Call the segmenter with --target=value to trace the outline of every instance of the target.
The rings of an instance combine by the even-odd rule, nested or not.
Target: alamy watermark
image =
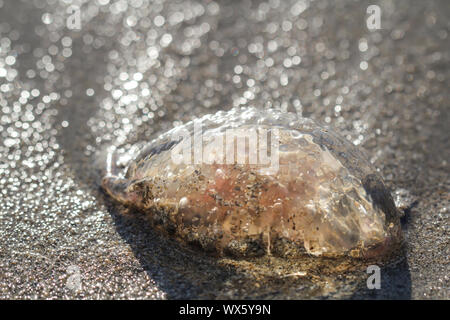
[[[81,30],[81,10],[79,6],[76,5],[72,5],[68,7],[66,11],[69,15],[66,20],[66,25],[68,29],[73,30]]]
[[[67,288],[73,291],[81,291],[82,289],[81,279],[81,275],[79,267],[75,265],[70,265],[66,270],[67,274],[69,274],[69,277],[67,278],[66,285]]]
[[[377,5],[369,5],[371,6],[367,7],[366,12],[368,16],[366,20],[366,25],[368,29],[372,31],[381,29],[381,8]]]
[[[366,282],[368,290],[369,289],[381,289],[381,274],[380,267],[376,265],[369,265],[366,270],[367,274],[370,274]]]
[[[226,165],[239,164],[257,165],[260,174],[275,174],[279,169],[279,130],[275,128],[270,130],[259,128],[240,129],[238,128],[228,129],[221,133],[212,135],[204,134],[201,123],[194,121],[194,132],[192,136],[185,128],[173,132],[172,137],[174,141],[182,141],[171,150],[171,159],[176,164],[222,164]]]

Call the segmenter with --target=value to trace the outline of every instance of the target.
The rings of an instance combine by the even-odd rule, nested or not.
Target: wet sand
[[[307,298],[404,299],[449,299],[449,162],[450,157],[449,104],[450,49],[448,20],[450,5],[445,1],[398,1],[381,3],[381,30],[367,30],[365,11],[371,2],[292,1],[246,2],[164,2],[159,5],[148,5],[146,1],[91,2],[81,5],[81,30],[70,30],[66,23],[69,16],[66,4],[41,1],[1,1],[0,13],[0,294],[0,298],[43,299],[99,298],[179,299],[222,298],[301,299]],[[152,138],[173,126],[204,114],[229,109],[235,106],[251,106],[296,112],[330,126],[366,151],[394,194],[403,195],[404,203],[413,204],[401,222],[407,245],[392,262],[381,267],[381,290],[367,290],[365,264],[351,271],[331,272],[324,267],[303,274],[307,261],[283,262],[275,258],[263,258],[258,261],[218,259],[191,248],[186,248],[152,230],[143,219],[120,215],[122,208],[112,203],[99,187],[102,166],[96,154],[110,144],[124,144]]]

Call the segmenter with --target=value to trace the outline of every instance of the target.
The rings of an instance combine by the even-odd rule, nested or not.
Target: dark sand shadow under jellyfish
[[[359,261],[351,271],[345,270],[347,262],[328,258],[306,257],[304,261],[265,256],[258,258],[241,259],[211,256],[199,248],[183,245],[155,230],[138,212],[121,213],[126,209],[117,204],[107,204],[108,209],[112,216],[118,233],[128,243],[142,267],[147,273],[167,295],[167,299],[409,299],[411,295],[411,282],[409,268],[403,250],[391,261],[380,265],[381,289],[368,289],[367,280],[370,275],[366,271],[371,262]],[[341,273],[339,267],[344,269]]]

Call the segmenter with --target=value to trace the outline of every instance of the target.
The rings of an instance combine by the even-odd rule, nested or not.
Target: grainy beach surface
[[[31,299],[115,298],[163,299],[234,298],[288,299],[320,298],[391,299],[449,299],[450,108],[449,104],[450,54],[449,27],[450,5],[448,1],[280,1],[191,1],[103,0],[88,1],[24,0],[0,0],[0,298]],[[141,219],[120,215],[120,209],[99,188],[102,164],[97,154],[110,144],[125,145],[154,138],[171,127],[196,117],[236,106],[250,106],[295,112],[330,126],[366,151],[399,202],[410,206],[401,222],[407,244],[397,259],[381,267],[381,290],[367,289],[365,267],[349,272],[329,272],[325,269],[304,274],[300,263],[282,264],[275,257],[251,261],[212,258],[191,248],[186,248],[155,232]],[[366,23],[368,6],[374,4],[381,9],[381,30],[368,30]]]

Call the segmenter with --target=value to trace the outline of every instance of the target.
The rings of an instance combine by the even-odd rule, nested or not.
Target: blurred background
[[[271,0],[267,1],[59,0],[0,0],[0,297],[57,299],[76,298],[135,298],[158,299],[199,298],[276,298],[449,299],[449,158],[450,3],[446,1],[377,1]],[[408,246],[401,260],[382,269],[382,289],[367,290],[364,272],[335,275],[329,274],[283,279],[243,261],[219,261],[181,247],[172,241],[156,234],[144,223],[120,216],[99,188],[99,170],[97,152],[112,144],[127,146],[137,141],[152,139],[165,130],[198,116],[237,106],[279,109],[303,115],[333,127],[355,144],[365,148],[399,202],[416,203],[402,222]],[[367,12],[371,4],[380,10]]]

